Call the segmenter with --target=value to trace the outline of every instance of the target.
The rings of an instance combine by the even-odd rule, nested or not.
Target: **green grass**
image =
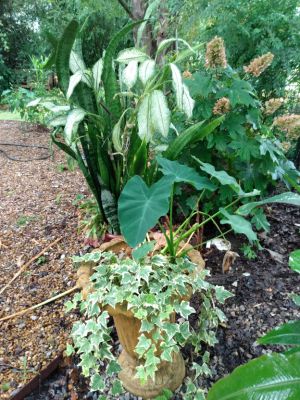
[[[22,120],[20,114],[18,113],[14,113],[7,111],[0,110],[0,121],[7,120],[21,121]]]

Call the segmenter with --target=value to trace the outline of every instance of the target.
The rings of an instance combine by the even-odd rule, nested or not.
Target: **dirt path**
[[[66,157],[58,150],[54,148],[54,155],[46,160],[26,162],[10,161],[0,151],[0,290],[13,276],[21,266],[57,238],[62,237],[61,241],[36,261],[30,265],[0,297],[0,318],[40,302],[56,294],[71,288],[74,284],[74,272],[70,257],[83,248],[83,242],[78,238],[77,231],[78,218],[76,208],[72,204],[77,194],[87,194],[85,184],[79,171],[71,172],[63,169]],[[63,308],[64,298],[32,313],[0,323],[0,399],[6,399],[56,356],[57,352],[63,349],[69,331],[72,315],[66,317]],[[49,147],[49,134],[45,131],[25,128],[18,121],[0,121],[0,142],[31,144]],[[37,157],[49,153],[41,149],[7,147],[0,144],[0,148],[10,156],[24,159]]]

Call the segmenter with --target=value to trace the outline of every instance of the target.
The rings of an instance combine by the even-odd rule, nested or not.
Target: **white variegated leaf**
[[[126,64],[130,63],[131,61],[142,62],[150,58],[149,57],[146,53],[145,53],[138,49],[134,48],[130,48],[128,49],[122,50],[119,54],[116,61]]]
[[[146,60],[140,65],[139,70],[139,77],[144,86],[147,82],[154,76],[155,72],[155,61],[153,60]]]
[[[41,105],[42,106],[48,110],[54,113],[57,113],[66,112],[70,110],[70,106],[66,105],[64,106],[60,106],[48,101],[45,101],[40,103]]]
[[[83,120],[86,114],[86,113],[83,109],[79,108],[74,108],[76,109],[71,110],[67,117],[67,119],[64,131],[65,135],[65,140],[69,145],[72,141],[72,135],[74,131],[78,128],[78,124]]]
[[[80,70],[79,70],[76,72],[70,77],[69,84],[66,96],[68,100],[72,95],[74,90],[77,85],[82,79],[84,75],[84,72]]]
[[[133,87],[135,84],[137,80],[138,74],[138,65],[137,61],[130,61],[129,63],[123,71],[122,76],[122,80],[123,82],[129,89]]]
[[[122,152],[121,134],[121,118],[116,124],[113,129],[112,134],[112,139],[113,145],[116,151],[118,152]]]
[[[81,70],[83,73],[86,69],[86,66],[83,60],[77,53],[72,50],[70,56],[69,65],[70,69],[74,75],[77,71]]]
[[[183,111],[183,103],[184,87],[182,79],[180,70],[179,69],[176,65],[171,63],[170,66],[172,74],[172,80],[174,91],[175,89],[177,108],[178,106],[179,110]]]
[[[138,111],[138,134],[143,141],[144,139],[148,142],[150,141],[154,132],[152,124],[151,113],[151,97],[149,93],[148,95],[146,95],[142,101]]]
[[[94,65],[93,67],[93,71],[94,87],[97,91],[100,85],[102,73],[103,67],[103,61],[101,57]]]
[[[183,87],[183,107],[182,111],[186,114],[188,118],[191,118],[193,113],[193,110],[195,102],[190,95],[188,87],[184,84]]]
[[[43,98],[38,98],[36,99],[35,99],[29,102],[26,106],[27,107],[34,107],[38,105],[42,99]]]
[[[162,136],[166,137],[168,135],[170,124],[170,117],[171,113],[168,107],[167,101],[165,96],[162,91],[158,90],[154,90],[151,94],[151,118],[153,129],[157,132],[159,132]]]
[[[65,126],[67,121],[67,115],[61,115],[51,119],[48,123],[51,127]]]

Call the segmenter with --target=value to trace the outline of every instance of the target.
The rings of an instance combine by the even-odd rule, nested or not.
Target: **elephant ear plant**
[[[180,70],[175,63],[184,58],[179,54],[173,56],[173,62],[163,61],[162,65],[157,65],[157,58],[165,47],[164,41],[159,47],[154,60],[140,49],[130,48],[117,53],[119,41],[141,22],[127,25],[114,36],[102,56],[90,69],[86,66],[82,56],[79,24],[72,20],[59,40],[50,37],[55,49],[48,63],[55,62],[59,83],[68,104],[59,105],[44,99],[36,99],[30,106],[43,106],[53,112],[53,117],[48,124],[53,128],[52,139],[58,146],[77,162],[96,200],[103,220],[113,232],[119,233],[119,223],[117,215],[117,201],[122,189],[130,178],[136,175],[144,177],[148,183],[153,183],[155,176],[155,162],[151,161],[158,146],[162,145],[169,158],[175,158],[191,143],[197,142],[214,130],[221,122],[223,118],[217,118],[205,126],[203,122],[191,123],[194,104],[186,85],[182,81]],[[186,122],[180,130],[172,124],[172,112],[175,108]],[[194,51],[190,48],[184,55]]]

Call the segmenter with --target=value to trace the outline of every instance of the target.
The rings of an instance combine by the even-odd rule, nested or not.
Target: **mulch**
[[[9,161],[0,155],[1,174],[0,179],[0,241],[1,267],[0,288],[20,267],[20,263],[27,260],[56,238],[63,235],[62,241],[46,255],[46,263],[34,263],[27,272],[21,275],[10,289],[0,297],[0,317],[41,301],[53,294],[67,289],[74,284],[74,274],[70,257],[83,248],[83,241],[76,233],[78,220],[76,208],[71,203],[77,193],[87,193],[80,172],[58,171],[57,165],[65,162],[62,154],[55,151],[53,159],[23,163]],[[228,318],[226,325],[219,328],[217,334],[219,342],[214,348],[210,348],[212,377],[199,380],[201,387],[208,388],[212,383],[230,372],[236,367],[255,357],[280,348],[272,346],[261,346],[256,343],[256,339],[279,324],[300,318],[300,310],[295,306],[290,297],[291,293],[300,293],[300,280],[298,275],[288,268],[288,257],[290,252],[300,247],[300,209],[295,207],[282,205],[273,205],[267,209],[271,229],[269,235],[260,234],[262,249],[252,261],[243,256],[240,248],[244,240],[243,236],[230,238],[232,249],[240,255],[228,273],[222,274],[221,267],[224,253],[214,248],[202,251],[211,275],[210,282],[224,287],[235,295],[221,307]],[[63,308],[65,298],[33,313],[0,325],[0,381],[11,384],[11,390],[7,393],[0,393],[0,399],[6,399],[24,383],[24,355],[27,360],[27,380],[64,347],[72,322],[76,319],[75,315],[65,315]],[[88,392],[86,381],[81,377],[73,360],[67,359],[62,367],[41,384],[42,385],[25,400],[58,400],[97,399],[97,394]],[[24,134],[17,122],[5,122],[0,125],[0,140],[8,139],[46,145],[49,140],[47,133],[31,131]],[[18,219],[24,215],[32,218],[23,226]],[[199,303],[195,295],[191,302],[198,313]],[[138,399],[126,392],[120,399]],[[173,399],[182,399],[182,388]],[[10,367],[1,367],[1,363]]]

